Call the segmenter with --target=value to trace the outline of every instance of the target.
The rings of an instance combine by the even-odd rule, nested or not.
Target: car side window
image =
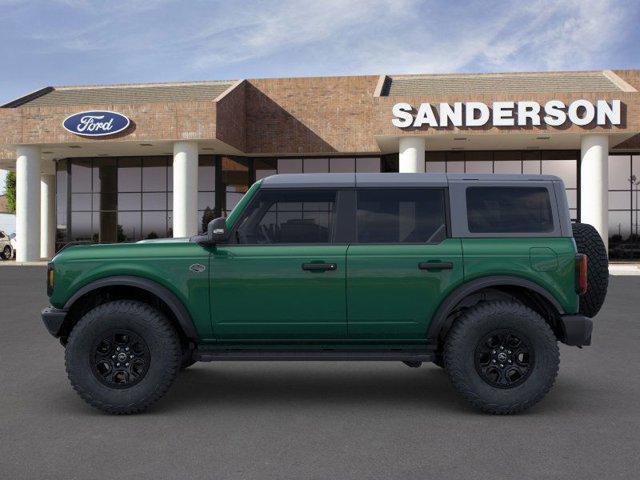
[[[432,189],[362,189],[357,192],[357,237],[358,243],[438,243],[446,237],[445,193],[443,189],[434,188]]]
[[[236,241],[240,244],[326,244],[333,242],[337,190],[332,189],[304,190],[285,189],[281,190],[266,190],[260,190],[255,200],[248,206],[241,219],[236,234]]]
[[[549,191],[543,187],[529,187],[525,186],[513,187],[506,187],[492,186],[490,187],[469,187],[466,191],[467,210],[469,231],[473,233],[539,233],[553,231],[554,227]]]
[[[0,240],[2,239],[6,239],[6,235],[2,232],[0,232]]]

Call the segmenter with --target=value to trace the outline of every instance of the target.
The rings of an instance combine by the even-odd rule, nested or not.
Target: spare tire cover
[[[587,255],[588,259],[587,268],[587,293],[581,296],[579,308],[580,313],[588,317],[593,317],[598,313],[604,302],[607,292],[609,275],[608,268],[608,255],[604,244],[598,232],[593,226],[583,223],[572,223],[572,229],[578,252]]]

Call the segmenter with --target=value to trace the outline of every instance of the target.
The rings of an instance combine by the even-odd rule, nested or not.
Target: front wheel
[[[517,302],[498,301],[482,303],[469,309],[453,326],[446,339],[444,354],[444,365],[454,387],[473,406],[485,412],[495,414],[509,414],[524,411],[542,399],[553,385],[559,369],[559,351],[556,337],[547,323],[536,312]]]
[[[12,257],[12,251],[10,246],[8,245],[6,245],[3,249],[1,255],[3,260],[10,260]]]
[[[73,387],[88,404],[108,413],[119,414],[129,414],[144,411],[164,395],[176,377],[182,361],[179,338],[174,328],[162,313],[147,304],[138,301],[120,300],[100,305],[86,313],[73,328],[69,337],[65,354],[67,373]]]

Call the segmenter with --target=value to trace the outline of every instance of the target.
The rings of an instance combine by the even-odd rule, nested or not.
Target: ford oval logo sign
[[[113,135],[123,131],[129,127],[130,123],[129,118],[119,113],[110,111],[86,111],[74,114],[66,118],[63,122],[63,127],[68,131],[77,135],[87,136],[91,137]]]

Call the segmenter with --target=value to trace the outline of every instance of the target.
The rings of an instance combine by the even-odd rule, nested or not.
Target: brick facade
[[[187,140],[220,141],[247,155],[281,155],[355,153],[380,153],[376,137],[424,134],[438,136],[455,134],[496,136],[496,144],[502,135],[512,135],[525,132],[534,134],[595,133],[639,133],[640,129],[640,95],[639,91],[551,93],[491,94],[472,93],[442,96],[414,95],[374,96],[381,76],[330,77],[251,79],[237,82],[216,100],[78,105],[32,106],[26,103],[16,108],[0,108],[0,160],[13,156],[13,146],[20,144],[80,144],[88,142],[141,142]],[[620,127],[580,126],[509,128],[488,126],[479,128],[435,129],[399,129],[391,124],[391,110],[394,103],[405,102],[415,105],[425,102],[481,101],[489,104],[496,100],[534,100],[542,103],[556,98],[568,104],[575,99],[608,100],[615,99],[622,100],[626,122]],[[84,138],[71,134],[62,128],[62,122],[68,115],[85,110],[116,110],[132,119],[132,127],[119,135],[102,139]],[[640,70],[628,70],[614,72],[633,88],[640,89]],[[620,143],[619,148],[640,149],[640,135]]]

